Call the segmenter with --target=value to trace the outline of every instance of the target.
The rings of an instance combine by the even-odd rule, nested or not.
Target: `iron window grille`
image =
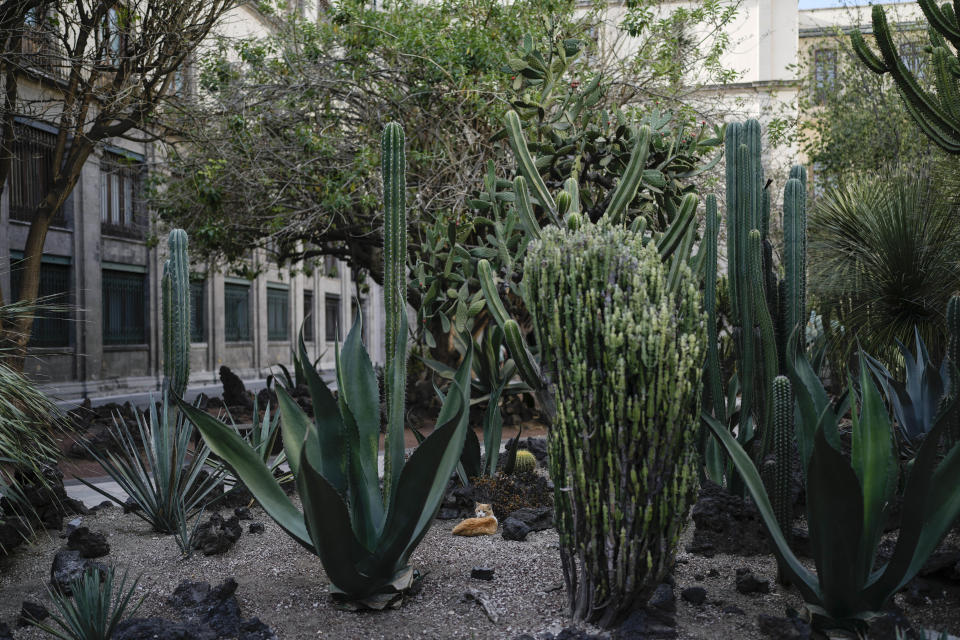
[[[304,342],[314,342],[314,326],[315,318],[313,306],[313,293],[310,289],[303,292],[303,321],[302,330]]]
[[[70,303],[71,283],[70,279],[71,271],[68,263],[55,263],[44,261],[41,265],[39,278],[38,297],[40,307],[35,313],[28,345],[32,347],[47,348],[68,347],[71,340],[71,312],[64,307]],[[19,299],[23,276],[22,261],[19,255],[16,259],[12,258],[10,272],[12,300]],[[52,305],[55,309],[43,309],[44,305]]]
[[[325,340],[328,342],[334,342],[341,339],[340,318],[340,296],[326,293],[325,298]]]
[[[287,289],[274,286],[267,286],[267,324],[268,340],[282,341],[289,340],[289,293]]]
[[[191,342],[200,343],[206,341],[205,320],[205,297],[206,281],[203,279],[193,279],[190,283],[190,302],[191,306],[190,310],[191,322]]]
[[[226,283],[224,289],[225,341],[230,342],[249,341],[251,337],[250,324],[250,285]]]
[[[133,272],[104,269],[102,273],[103,319],[103,340],[105,345],[117,345],[146,344],[146,323],[148,304],[146,274]]]
[[[10,216],[12,220],[32,222],[36,208],[41,203],[51,190],[55,174],[54,165],[54,151],[57,139],[56,134],[26,125],[17,125],[11,150],[12,160],[10,170],[9,186],[10,190]],[[65,226],[66,222],[62,206],[52,216],[52,224],[56,226]]]

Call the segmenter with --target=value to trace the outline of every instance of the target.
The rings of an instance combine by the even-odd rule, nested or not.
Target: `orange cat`
[[[497,518],[494,515],[490,504],[475,503],[475,513],[476,517],[466,519],[454,527],[452,531],[453,535],[468,536],[493,535],[496,531],[498,526]]]

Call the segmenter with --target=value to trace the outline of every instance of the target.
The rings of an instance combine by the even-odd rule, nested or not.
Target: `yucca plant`
[[[886,515],[897,487],[898,468],[890,421],[880,394],[862,360],[859,378],[860,402],[852,401],[852,444],[849,457],[842,452],[838,424],[846,409],[846,402],[835,408],[813,369],[803,356],[797,355],[789,364],[799,415],[796,432],[805,479],[810,546],[817,573],[810,572],[790,549],[754,463],[724,425],[706,414],[704,420],[730,456],[758,508],[771,538],[783,576],[798,588],[817,625],[862,631],[870,619],[918,572],[960,514],[960,446],[954,445],[942,459],[937,451],[956,405],[955,397],[945,404],[918,450],[905,482],[901,527],[891,560],[879,564],[876,553],[887,521]]]
[[[815,298],[842,324],[842,330],[831,330],[828,354],[833,372],[842,380],[848,365],[856,360],[856,349],[861,348],[890,366],[899,358],[895,340],[907,341],[916,329],[937,361],[944,352],[947,338],[944,311],[950,296],[960,287],[960,212],[949,194],[942,191],[929,174],[884,177],[863,177],[852,183],[828,189],[818,197],[810,219],[810,286]]]
[[[69,585],[72,597],[55,591],[49,591],[55,610],[50,617],[51,624],[45,621],[29,623],[62,640],[110,640],[126,614],[132,615],[143,602],[142,598],[130,607],[138,582],[138,578],[127,588],[127,573],[123,575],[114,589],[115,569],[111,566],[103,576],[97,568],[89,568]]]
[[[336,398],[312,367],[303,368],[313,403],[314,417],[312,421],[291,398],[289,389],[277,388],[283,444],[302,505],[302,511],[286,496],[259,454],[227,425],[180,401],[180,408],[190,417],[214,452],[225,460],[270,516],[299,543],[320,557],[336,600],[346,606],[383,608],[397,601],[414,583],[415,575],[408,558],[425,535],[443,499],[446,486],[460,458],[467,430],[472,348],[467,351],[440,410],[434,431],[404,460],[404,434],[407,337],[405,266],[406,261],[403,132],[398,124],[388,124],[383,135],[385,294],[387,337],[386,387],[387,415],[382,492],[378,472],[380,421],[380,390],[375,370],[361,340],[361,321],[359,316],[336,357],[338,394]],[[307,353],[301,341],[298,357],[306,363]]]
[[[160,409],[152,402],[147,414],[136,413],[137,431],[143,450],[125,422],[115,417],[113,434],[116,451],[98,452],[88,447],[87,451],[138,507],[132,512],[150,524],[154,531],[171,535],[180,530],[181,515],[191,518],[199,512],[210,499],[212,491],[223,481],[223,471],[206,465],[211,450],[202,442],[194,449],[191,445],[194,429],[181,413],[169,410],[169,401],[164,397]],[[122,506],[125,500],[82,478],[78,481]]]

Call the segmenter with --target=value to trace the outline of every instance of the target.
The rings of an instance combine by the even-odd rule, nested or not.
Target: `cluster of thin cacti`
[[[687,265],[680,265],[676,289],[668,285],[670,274],[654,243],[644,241],[643,235],[618,226],[585,223],[576,231],[545,227],[541,240],[532,244],[524,264],[523,293],[533,318],[545,368],[551,372],[557,411],[548,442],[551,476],[555,484],[556,520],[570,608],[575,616],[604,625],[614,624],[644,601],[673,565],[675,548],[697,483],[698,467],[695,443],[700,409],[700,388],[705,346],[704,320],[698,282]]]
[[[164,387],[165,393],[171,393],[179,397],[185,392],[189,378],[190,330],[190,303],[189,260],[187,252],[188,236],[183,229],[175,229],[170,232],[168,239],[169,256],[164,264],[161,282],[163,325],[163,351]]]
[[[737,426],[737,438],[744,447],[752,446],[758,459],[775,452],[777,479],[788,478],[792,462],[791,439],[778,434],[775,401],[785,387],[775,388],[775,377],[784,373],[788,349],[801,349],[806,313],[806,235],[805,168],[794,166],[784,189],[782,223],[783,227],[782,276],[774,263],[771,236],[771,197],[761,161],[761,125],[755,120],[728,125],[726,135],[726,223],[727,267],[736,352],[735,379],[724,379],[717,347],[717,250],[720,221],[715,199],[707,197],[705,300],[708,317],[708,345],[705,375],[705,412],[731,427]],[[730,485],[740,486],[731,469],[713,449],[715,441],[704,440],[708,474],[715,480],[726,478]],[[789,484],[775,491],[773,502],[786,519]],[[780,419],[786,420],[786,409],[782,409]],[[739,407],[735,406],[738,388],[740,397]],[[783,401],[792,405],[792,397]],[[738,425],[731,423],[739,415]],[[759,443],[753,440],[759,432]]]

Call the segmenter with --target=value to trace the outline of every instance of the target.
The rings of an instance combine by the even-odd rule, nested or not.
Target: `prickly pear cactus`
[[[644,602],[672,567],[675,550],[699,478],[695,441],[699,423],[701,376],[705,354],[705,321],[697,279],[685,264],[679,269],[676,287],[668,285],[669,273],[654,243],[644,244],[642,234],[620,227],[584,223],[577,232],[544,227],[541,241],[532,243],[524,267],[523,289],[527,307],[531,311],[547,374],[554,384],[557,414],[548,437],[550,471],[555,487],[556,516],[569,605],[575,616],[607,627],[618,623],[640,602]]]

